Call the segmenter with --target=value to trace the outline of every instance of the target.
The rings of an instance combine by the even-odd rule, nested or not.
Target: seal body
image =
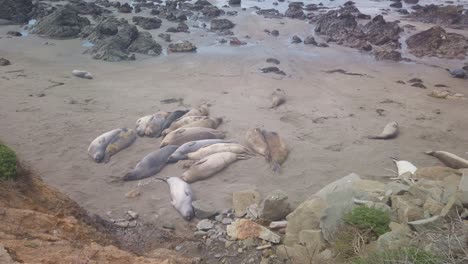
[[[119,151],[128,147],[135,141],[137,136],[135,130],[126,128],[122,128],[119,133],[115,136],[113,138],[107,146],[105,150],[105,154],[104,161],[107,162],[109,161],[111,156],[115,155]]]
[[[289,152],[289,150],[286,144],[280,136],[275,132],[263,131],[263,134],[266,141],[271,158],[271,163],[272,169],[275,173],[279,173],[281,166],[286,160],[288,156]]]
[[[176,130],[171,132],[163,139],[161,143],[161,147],[168,145],[177,145],[179,146],[187,142],[200,140],[207,139],[222,139],[225,137],[225,133],[213,129],[207,128],[192,127],[194,128],[180,128]]]
[[[216,143],[199,149],[199,150],[187,154],[187,158],[191,160],[197,160],[202,159],[210,155],[221,152],[229,152],[237,154],[247,154],[247,155],[251,154],[251,151],[247,148],[246,147],[236,143]]]
[[[159,137],[165,129],[169,128],[172,123],[176,120],[185,115],[188,111],[184,110],[176,110],[178,111],[171,112],[162,125],[161,130],[157,136]]]
[[[113,139],[116,136],[120,133],[122,129],[118,128],[120,129],[115,129],[105,133],[99,136],[93,140],[90,144],[88,148],[88,153],[96,163],[98,163],[104,160],[106,148]]]
[[[380,135],[374,135],[368,136],[368,139],[390,139],[394,138],[398,135],[399,131],[399,127],[397,122],[393,121],[392,121],[385,126],[384,129]]]
[[[271,158],[268,146],[264,136],[262,132],[259,128],[253,128],[248,130],[247,131],[245,135],[245,145],[252,150],[258,154],[264,156],[270,162]]]
[[[170,115],[168,112],[164,112],[160,111],[152,115],[150,120],[148,122],[145,129],[145,136],[152,137],[156,137],[160,135],[162,131],[164,122],[165,122],[167,117]]]
[[[135,167],[135,168],[125,175],[123,178],[124,181],[137,180],[149,177],[154,175],[160,172],[166,164],[170,155],[179,147],[177,146],[169,145],[151,153],[145,156]]]
[[[170,126],[162,132],[162,136],[164,136],[173,131],[181,127],[191,123],[210,118],[207,116],[185,116],[187,117],[182,117],[172,122]]]
[[[185,143],[178,148],[169,158],[169,162],[178,162],[176,161],[187,159],[187,154],[198,150],[203,147],[218,143],[224,143],[233,142],[221,139],[207,139],[205,140],[201,140],[193,141]]]
[[[190,167],[191,168],[182,174],[182,179],[188,183],[191,183],[208,178],[209,177],[222,170],[229,165],[239,159],[247,159],[249,156],[236,154],[231,152],[219,152],[206,157],[195,163]]]
[[[79,70],[73,70],[72,73],[73,76],[86,79],[93,79],[93,77],[90,72]]]
[[[215,129],[222,123],[223,119],[221,118],[217,118],[211,119],[213,118],[206,118],[208,119],[200,120],[196,121],[185,125],[179,128],[199,127],[210,128]]]
[[[270,108],[276,108],[281,105],[285,103],[286,101],[286,95],[284,91],[280,89],[277,89],[272,93],[271,98],[272,104]]]
[[[137,120],[136,123],[136,128],[135,126],[136,131],[139,136],[144,136],[146,131],[146,129],[151,121],[153,117],[153,115],[149,115],[142,117]]]
[[[192,206],[193,197],[193,193],[190,185],[181,179],[177,177],[171,177],[165,181],[168,183],[170,189],[171,201],[172,206],[187,220],[191,220],[194,216],[194,210]]]
[[[192,116],[208,116],[209,114],[209,110],[207,105],[203,104],[203,105],[198,106],[200,107],[193,108],[184,115],[183,117]]]
[[[468,168],[468,160],[462,158],[456,155],[449,152],[443,151],[427,151],[429,152],[425,152],[425,154],[435,157],[445,164],[447,166],[454,169]]]

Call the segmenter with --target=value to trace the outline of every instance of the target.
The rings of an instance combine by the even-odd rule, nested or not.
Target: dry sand
[[[174,40],[187,39],[199,46],[198,53],[162,55],[158,57],[137,56],[138,61],[113,63],[92,60],[79,40],[49,40],[34,36],[7,39],[6,32],[20,27],[10,26],[0,27],[0,56],[11,60],[13,65],[0,68],[0,138],[16,150],[21,158],[43,177],[45,181],[63,191],[85,208],[106,218],[120,218],[129,209],[137,211],[143,220],[161,224],[170,221],[176,224],[178,230],[187,230],[186,223],[171,206],[168,189],[164,183],[148,179],[137,182],[117,181],[148,153],[158,148],[160,139],[140,138],[130,147],[114,156],[108,164],[96,164],[87,155],[88,144],[101,133],[120,127],[132,127],[141,116],[161,110],[170,111],[209,102],[212,116],[222,116],[226,121],[219,129],[228,132],[228,138],[241,140],[246,128],[259,127],[278,132],[290,146],[291,152],[279,175],[273,174],[265,160],[259,157],[237,162],[210,179],[192,184],[196,198],[222,209],[231,207],[231,192],[255,188],[263,194],[276,189],[284,189],[295,206],[329,182],[353,172],[366,176],[379,177],[392,174],[384,168],[394,169],[390,156],[412,161],[416,166],[439,165],[437,160],[422,153],[428,149],[445,150],[466,157],[468,136],[467,101],[437,99],[427,96],[436,84],[446,84],[452,92],[467,93],[467,80],[452,79],[443,68],[461,66],[464,62],[427,59],[423,63],[407,62],[379,62],[369,55],[348,48],[332,45],[328,48],[289,44],[291,35],[298,34],[303,38],[313,32],[313,27],[303,21],[266,19],[252,14],[254,10],[248,9],[239,16],[230,17],[237,25],[233,31],[242,40],[248,41],[248,45],[239,47],[217,44],[218,36],[200,29],[191,29],[192,34],[172,34]],[[397,139],[387,141],[367,140],[366,135],[378,133],[391,119],[400,123],[401,133]],[[289,95],[286,104],[275,110],[269,109],[269,95],[279,87]],[[259,68],[269,65],[265,61],[269,56],[281,60],[280,67],[288,76],[260,73]],[[182,164],[170,164],[161,172],[160,176],[179,176],[183,172]],[[412,78],[422,78],[428,90],[395,83],[398,79],[407,81]],[[73,69],[88,70],[96,77],[92,80],[75,78],[70,74]],[[366,75],[357,77],[323,71],[341,69]],[[139,197],[129,200],[124,194],[139,186],[141,193]],[[168,98],[183,98],[184,105],[160,103]],[[278,29],[281,35],[276,38],[263,33],[264,29]],[[157,40],[164,45],[157,35],[163,29],[150,31]],[[384,109],[384,116],[379,116],[376,109]],[[164,28],[176,24],[163,21]],[[50,88],[57,81],[65,84]],[[45,40],[55,45],[44,45]]]

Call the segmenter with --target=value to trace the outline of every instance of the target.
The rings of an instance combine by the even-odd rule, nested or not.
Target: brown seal
[[[214,129],[208,128],[192,127],[194,128],[180,128],[167,134],[165,138],[162,141],[160,146],[163,147],[167,145],[177,145],[179,146],[187,142],[208,139],[222,139],[225,137],[225,133]]]
[[[281,166],[286,160],[288,156],[289,152],[289,150],[286,144],[280,136],[275,132],[265,131],[266,130],[262,131],[265,139],[267,143],[269,151],[271,158],[271,163],[272,169],[275,173],[279,173]]]

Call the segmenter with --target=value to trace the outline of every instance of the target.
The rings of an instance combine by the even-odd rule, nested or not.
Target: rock
[[[408,16],[414,20],[420,21],[426,23],[437,24],[457,28],[468,28],[468,16],[463,13],[463,6],[449,5],[441,6],[443,5],[437,5],[431,4],[429,5],[423,6],[412,13]]]
[[[435,200],[430,197],[428,197],[425,202],[423,206],[424,214],[424,218],[429,218],[433,216],[438,215],[440,214],[443,208],[443,204]]]
[[[214,223],[212,221],[207,219],[203,219],[197,223],[197,229],[203,231],[207,231],[213,228],[214,227]]]
[[[261,218],[272,221],[276,221],[284,219],[290,211],[289,203],[287,194],[280,190],[276,190],[268,194],[260,204],[258,212],[259,218]]]
[[[299,244],[306,246],[312,256],[313,256],[322,250],[325,246],[325,242],[322,237],[322,233],[320,229],[316,230],[304,230],[300,231],[299,236]]]
[[[323,199],[327,199],[328,195],[336,191],[338,191],[346,189],[355,182],[359,180],[361,180],[360,176],[354,173],[352,173],[344,177],[329,184],[328,184],[316,193],[313,195]]]
[[[86,26],[90,25],[90,21],[86,18],[78,16],[78,11],[69,5],[66,6],[59,8],[55,11],[49,15],[39,20],[31,32],[34,34],[39,34],[44,35],[51,38],[61,39],[70,38],[74,38],[78,37],[84,28]]]
[[[232,45],[235,46],[246,45],[247,43],[238,39],[239,38],[231,38],[229,42],[231,46]]]
[[[297,19],[305,19],[305,14],[303,11],[301,6],[299,5],[290,5],[288,9],[286,11],[284,15],[287,17]]]
[[[255,204],[250,204],[252,205],[247,206],[246,210],[246,214],[245,217],[251,219],[257,219],[258,217],[258,206],[255,202]]]
[[[230,5],[240,5],[241,4],[241,0],[229,0],[228,3]]]
[[[125,3],[119,7],[118,10],[121,13],[132,13],[133,8],[127,3]]]
[[[409,186],[400,183],[394,182],[389,182],[385,187],[385,192],[387,195],[401,195],[409,191]],[[390,193],[388,194],[387,193],[390,191]]]
[[[224,11],[220,9],[215,6],[204,6],[201,12],[205,17],[217,17],[225,13],[224,12]]]
[[[273,66],[269,66],[269,67],[262,68],[259,70],[263,73],[273,73],[281,75],[286,75],[286,73],[278,68],[278,67]]]
[[[8,59],[2,58],[0,58],[0,66],[6,66],[11,65],[11,63]]]
[[[197,200],[192,202],[192,206],[193,206],[195,212],[195,216],[199,219],[211,218],[212,217],[218,214],[218,213],[217,209],[212,206],[213,205],[200,200]]]
[[[283,16],[278,10],[274,9],[262,9],[257,11],[256,10],[256,14],[264,16],[264,18],[282,18]]]
[[[266,61],[268,63],[270,63],[278,65],[280,64],[280,61],[278,59],[272,58],[267,58]]]
[[[287,221],[272,221],[269,226],[270,229],[275,230],[285,228],[287,227]]]
[[[391,4],[390,3],[390,7],[397,8],[402,8],[402,6],[403,6],[401,2],[395,2]]]
[[[73,76],[80,78],[89,79],[93,79],[93,77],[90,72],[79,70],[73,70],[72,73]]]
[[[378,50],[375,50],[374,52],[374,56],[376,59],[377,60],[386,60],[395,61],[397,62],[402,60],[402,56],[400,52],[396,50],[382,49]]]
[[[210,29],[213,30],[227,30],[232,28],[236,25],[234,23],[227,19],[214,19],[211,21],[211,25]]]
[[[320,219],[322,212],[326,207],[326,201],[320,198],[314,198],[304,202],[297,207],[293,212],[289,214],[286,218],[288,222],[286,229],[286,234],[284,242],[285,245],[292,245],[299,241],[299,235],[300,231],[304,230],[308,230],[317,229],[320,227]]]
[[[15,264],[19,262],[13,261],[13,260],[7,250],[5,249],[3,245],[0,245],[0,263],[5,264]]]
[[[459,198],[461,202],[465,208],[468,208],[468,173],[466,172],[464,172],[462,177],[459,183],[458,189],[460,192]]]
[[[226,218],[222,219],[222,224],[227,225],[231,224],[232,223],[232,219],[230,218]]]
[[[467,77],[467,73],[464,69],[458,68],[460,69],[449,69],[448,71],[452,77],[457,78],[463,79]]]
[[[410,239],[409,235],[411,231],[407,225],[395,223],[393,221],[390,225],[391,231],[384,234],[379,237],[377,241],[377,249],[380,251],[391,250],[395,250],[399,249],[403,246],[410,244]]]
[[[387,48],[394,49],[400,48],[399,35],[403,30],[396,22],[386,22],[381,14],[375,17],[362,28],[363,32],[367,35],[367,39],[371,44],[379,46],[385,45]]]
[[[32,0],[0,0],[0,19],[10,20],[12,22],[20,24],[27,23],[30,17],[30,13],[33,11],[34,5]]]
[[[419,88],[423,89],[426,89],[427,87],[422,83],[414,83],[410,86]]]
[[[139,214],[138,216],[138,213],[130,210],[126,212],[128,213],[127,214],[130,218],[130,220],[134,220],[138,218]]]
[[[134,52],[142,54],[151,55],[160,55],[162,51],[162,47],[153,39],[151,34],[148,32],[138,32],[138,35],[136,39],[132,42],[128,48],[128,52]]]
[[[163,228],[171,230],[175,230],[176,228],[174,223],[172,222],[163,222],[162,226]]]
[[[406,41],[409,51],[417,57],[430,56],[434,56],[447,59],[464,58],[466,53],[468,50],[467,39],[462,35],[454,33],[447,33],[442,27],[436,26],[425,31],[412,35]]]
[[[276,37],[279,36],[279,31],[277,30],[272,30],[271,33],[271,35]]]
[[[193,44],[191,42],[184,40],[186,41],[181,41],[174,43],[169,44],[168,50],[171,52],[192,52],[196,51],[197,47]]]
[[[418,0],[404,0],[405,3],[410,4],[416,4],[420,1]]]
[[[257,238],[274,243],[280,243],[280,236],[274,233],[268,229],[250,220],[244,219],[239,219],[227,226],[227,233],[232,239],[239,240],[243,240],[249,238]]]
[[[171,35],[169,34],[164,33],[161,33],[157,36],[161,38],[166,42],[171,42]]]
[[[199,231],[201,230],[194,232],[194,236],[197,238],[202,238],[207,235],[207,232],[203,231]]]
[[[394,209],[395,216],[399,223],[407,223],[413,221],[419,220],[424,218],[424,212],[422,208],[416,204],[414,197],[407,195],[403,195],[399,196],[391,196],[391,202],[393,211]]]
[[[258,204],[260,201],[260,195],[258,192],[251,190],[247,190],[249,191],[242,191],[233,193],[232,201],[235,214],[236,217],[241,217],[245,215],[246,213],[246,209],[249,205],[254,204]]]
[[[302,42],[301,38],[299,36],[295,35],[292,37],[291,43],[293,44],[297,44]]]
[[[7,35],[17,37],[23,36],[22,35],[20,32],[16,31],[9,31],[8,30]]]
[[[133,22],[137,25],[141,27],[146,30],[156,29],[160,28],[161,25],[163,21],[157,18],[149,17],[151,18],[139,16],[134,16],[132,19]]]
[[[425,219],[422,219],[414,221],[408,222],[408,224],[411,228],[417,232],[421,233],[428,230],[429,229],[436,229],[440,228],[441,224],[442,222],[443,224],[443,218],[438,215]]]
[[[414,174],[414,177],[419,179],[423,179],[437,181],[441,181],[445,179],[447,177],[453,174],[461,176],[463,174],[458,170],[447,167],[438,166],[434,166],[432,167],[422,167],[418,168]]]
[[[312,45],[316,46],[318,45],[314,37],[313,36],[309,36],[305,38],[304,43],[304,44],[308,45]]]

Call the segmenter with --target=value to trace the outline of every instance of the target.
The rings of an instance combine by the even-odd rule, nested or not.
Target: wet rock
[[[200,200],[199,200],[192,202],[192,204],[193,207],[195,212],[195,216],[199,219],[203,219],[212,217],[218,214],[218,210],[212,206],[212,205]]]
[[[304,6],[303,10],[308,11],[314,11],[319,10],[319,6],[316,4],[308,4]]]
[[[267,58],[266,61],[268,63],[270,63],[278,65],[280,64],[280,61],[278,59],[272,58]]]
[[[232,28],[236,25],[234,23],[227,19],[214,19],[211,21],[211,25],[210,29],[213,30],[227,30]]]
[[[318,198],[314,198],[304,202],[297,207],[293,212],[289,214],[286,218],[288,222],[286,229],[286,234],[284,242],[285,245],[292,245],[299,241],[299,233],[303,230],[309,230],[318,229],[320,226],[320,219],[322,212],[327,205],[324,199]]]
[[[269,66],[269,67],[262,68],[259,70],[263,73],[273,73],[281,75],[286,75],[286,73],[278,68],[278,67],[273,66]]]
[[[254,204],[258,204],[260,201],[260,195],[258,192],[251,190],[247,190],[249,191],[242,191],[233,193],[232,201],[235,215],[237,217],[241,217],[245,215],[246,213],[246,209],[249,205]]]
[[[0,19],[4,19],[20,24],[27,23],[29,19],[29,14],[33,11],[34,5],[32,0],[0,0]]]
[[[256,10],[256,14],[264,16],[264,18],[282,18],[283,16],[278,10],[274,9],[262,9],[257,11]]]
[[[177,27],[171,27],[166,30],[166,32],[170,32],[175,33],[182,32],[189,33],[189,29],[188,25],[182,22],[180,22]]]
[[[420,0],[402,0],[407,4],[417,4],[419,1]]]
[[[299,19],[305,19],[305,14],[302,9],[302,6],[300,5],[292,5],[290,4],[288,9],[286,11],[284,15],[285,16],[290,18]]]
[[[228,3],[230,5],[240,5],[241,4],[241,0],[229,0]]]
[[[186,41],[179,41],[175,43],[171,43],[168,48],[169,51],[172,52],[192,52],[196,51],[197,47],[193,44],[191,42],[184,40]]]
[[[212,18],[213,17],[217,17],[225,13],[224,12],[224,11],[220,9],[215,6],[204,6],[201,12],[203,16]]]
[[[293,44],[297,44],[302,42],[302,40],[299,36],[295,35],[292,37],[291,43]]]
[[[467,77],[467,72],[463,69],[459,68],[457,69],[448,69],[448,71],[452,77],[457,78],[463,79]]]
[[[9,36],[19,37],[23,35],[19,32],[17,31],[8,31],[7,34]]]
[[[309,36],[305,38],[304,43],[304,44],[308,45],[312,45],[317,46],[318,44],[313,36]]]
[[[72,6],[82,15],[87,15],[98,16],[104,14],[108,14],[112,12],[100,6],[99,6],[92,2],[78,1],[70,1]]]
[[[402,60],[402,56],[400,52],[396,50],[387,49],[383,48],[384,49],[379,49],[374,51],[374,56],[376,59],[377,60],[383,60],[400,61]]]
[[[353,10],[343,8],[338,10],[333,10],[319,16],[317,20],[317,25],[315,31],[319,34],[328,36],[330,41],[333,41],[349,45],[355,47],[357,47],[363,43],[365,38],[365,34],[358,28],[358,24],[356,18],[353,14],[355,12],[354,8]]]
[[[132,13],[133,8],[127,3],[125,3],[119,7],[118,10],[121,13]]]
[[[79,16],[77,10],[73,8],[69,5],[67,5],[58,9],[51,14],[39,20],[37,24],[34,27],[32,31],[33,34],[40,34],[52,38],[62,39],[67,38],[74,38],[78,37],[84,28],[86,26],[90,25],[90,21],[86,18]]]
[[[413,78],[409,80],[408,83],[421,83],[424,81],[422,79],[418,78]]]
[[[239,38],[231,38],[229,42],[231,46],[232,45],[235,46],[246,45],[247,43],[238,39]]]
[[[214,227],[214,223],[212,221],[207,219],[203,219],[197,223],[197,229],[203,231],[207,231],[213,228]]]
[[[277,30],[272,30],[271,33],[271,35],[276,37],[279,36],[279,31]]]
[[[259,218],[261,218],[272,221],[276,221],[284,219],[290,211],[289,203],[287,194],[280,190],[276,190],[268,194],[260,204],[258,212]]]
[[[160,33],[159,35],[158,33],[158,37],[162,38],[165,42],[171,42],[171,35],[169,34],[164,33]]]
[[[161,19],[150,17],[152,18],[138,16],[134,16],[132,19],[133,22],[137,25],[141,27],[146,30],[156,29],[160,28],[162,21]]]
[[[431,4],[419,8],[408,16],[412,19],[426,23],[430,23],[447,26],[455,28],[468,28],[468,16],[463,10],[463,6],[448,5],[444,6],[435,5]]]
[[[391,3],[390,6],[390,7],[397,8],[402,8],[402,6],[403,6],[401,2],[393,2],[395,3]]]
[[[244,219],[239,219],[227,226],[227,233],[232,239],[239,240],[244,240],[250,238],[257,238],[274,243],[279,243],[281,238],[276,234],[268,229],[250,220]]]
[[[467,51],[468,51],[467,39],[462,35],[454,33],[447,33],[443,28],[436,26],[424,31],[416,34],[409,37],[406,41],[409,51],[417,57],[429,56],[433,56],[450,59],[459,58],[464,58]]]
[[[367,39],[371,44],[379,46],[386,45],[394,49],[400,47],[399,38],[399,34],[404,30],[395,22],[386,22],[382,16],[379,15],[375,17],[363,27],[363,32],[367,35]]]
[[[162,51],[162,47],[152,38],[152,35],[148,32],[138,32],[138,36],[137,37],[131,44],[128,48],[129,53],[130,52],[134,52],[142,54],[151,55],[160,55]]]

